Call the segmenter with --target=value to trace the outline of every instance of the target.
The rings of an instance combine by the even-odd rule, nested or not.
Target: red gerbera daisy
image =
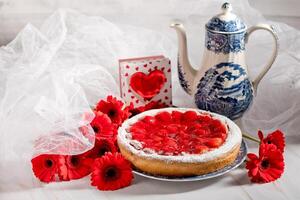
[[[32,165],[32,169],[34,173],[34,174],[40,181],[48,183],[54,181],[55,181],[55,176],[57,172],[58,168],[58,155],[52,155],[44,154],[36,157],[31,160]]]
[[[93,129],[95,133],[96,138],[114,138],[116,135],[116,130],[111,121],[109,117],[105,114],[99,111],[97,112],[95,112],[95,117],[91,123],[90,124]]]
[[[282,152],[274,145],[272,144],[267,144],[261,143],[259,151],[259,158],[256,154],[250,153],[247,155],[249,160],[247,161],[246,165],[246,169],[248,169],[248,175],[251,179],[252,182],[265,183],[271,182],[274,181],[280,177],[284,171],[284,160]]]
[[[79,179],[91,173],[91,166],[93,162],[93,159],[89,158],[86,157],[84,153],[80,155],[72,155],[60,156],[58,160],[59,164],[59,168],[58,172],[60,179],[61,180],[66,181],[70,180]]]
[[[100,158],[96,159],[94,163],[92,172],[91,177],[91,184],[92,186],[96,186],[99,190],[114,190],[122,188],[130,185],[132,181],[133,177],[131,166],[129,162],[119,153],[114,154],[110,153],[106,153],[105,155]]]
[[[104,154],[109,152],[113,153],[117,152],[117,148],[115,144],[113,139],[101,138],[95,140],[95,144],[93,148],[89,151],[87,153],[88,157],[96,159],[94,158],[97,158],[102,157]]]
[[[123,102],[114,97],[110,96],[108,96],[106,101],[104,100],[100,100],[97,105],[96,107],[96,111],[100,111],[103,113],[108,115],[108,116],[115,125],[119,126],[124,120],[128,118],[129,114],[129,112],[128,111],[124,109],[124,110],[122,109],[124,104],[123,103]]]
[[[273,144],[282,152],[284,152],[285,144],[284,134],[279,130],[277,130],[269,134],[268,134],[266,138],[264,138],[262,131],[259,130],[258,133],[258,135],[260,139],[261,143]]]

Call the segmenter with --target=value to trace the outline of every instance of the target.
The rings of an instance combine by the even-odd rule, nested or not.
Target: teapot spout
[[[187,44],[186,35],[183,24],[179,23],[172,23],[170,27],[175,29],[177,33],[178,41],[178,65],[177,63],[178,69],[178,74],[180,83],[182,87],[185,91],[186,92],[191,95],[193,94],[193,87],[194,79],[196,75],[196,71],[191,65],[189,61],[188,56]]]

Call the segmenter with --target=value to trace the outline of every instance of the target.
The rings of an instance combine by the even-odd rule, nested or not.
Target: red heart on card
[[[141,72],[137,72],[132,75],[130,79],[130,87],[138,94],[142,97],[146,99],[150,99],[157,95],[161,89],[164,85],[166,80],[165,74],[160,70],[155,70],[146,75],[145,73]]]

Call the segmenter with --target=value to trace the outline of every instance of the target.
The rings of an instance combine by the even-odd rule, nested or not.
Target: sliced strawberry
[[[199,154],[204,153],[208,151],[209,151],[209,147],[208,147],[204,145],[197,145],[199,146],[195,146],[194,153]]]
[[[194,130],[203,128],[203,125],[199,123],[195,122],[190,124],[189,125],[188,130]]]
[[[166,152],[173,152],[178,150],[178,146],[176,140],[175,140],[171,138],[168,138],[164,140],[164,145],[162,149]]]
[[[154,142],[149,145],[150,146],[152,146],[150,147],[156,150],[161,150],[161,146],[163,145],[163,141],[156,141],[158,142]]]
[[[160,123],[169,123],[172,121],[171,114],[169,112],[163,111],[165,112],[161,112],[159,113],[155,116],[156,120]]]
[[[154,142],[152,138],[145,138],[145,139],[141,141],[144,143],[145,147],[152,148],[154,146],[156,146],[154,145],[158,143],[159,142]]]
[[[145,134],[146,132],[146,130],[145,129],[134,126],[131,126],[129,129],[130,132],[133,133],[140,133]]]
[[[213,138],[217,137],[222,139],[224,142],[227,136],[227,134],[226,133],[216,132],[217,133],[213,133],[208,136],[212,138]]]
[[[181,120],[185,122],[191,122],[195,120],[197,120],[198,116],[196,112],[192,111],[187,111],[183,113],[181,117]]]
[[[193,133],[198,135],[199,136],[205,136],[209,134],[210,132],[210,131],[204,128],[200,128],[202,129],[198,129],[194,131],[193,132]]]
[[[208,122],[210,122],[212,119],[210,115],[198,115],[197,120],[198,120],[203,123]]]
[[[188,126],[183,124],[181,124],[180,128],[179,126],[179,131],[186,132],[188,131]]]
[[[215,132],[219,132],[226,133],[227,132],[227,128],[222,124],[219,125],[221,126],[214,127],[213,130]]]
[[[217,137],[215,138],[207,138],[207,141],[205,143],[208,147],[212,148],[216,148],[220,146],[223,142],[222,138],[217,138]]]
[[[134,124],[132,127],[145,129],[148,125],[148,124],[142,121],[138,121],[135,123]]]
[[[213,119],[210,121],[210,126],[212,129],[222,126],[222,124],[219,120]]]
[[[160,130],[153,132],[153,136],[155,134],[159,136],[164,138],[165,137],[167,136],[169,132],[165,129],[160,129]]]
[[[177,133],[180,127],[180,125],[176,124],[171,124],[167,126],[166,129],[167,129],[169,133]]]
[[[145,134],[140,134],[132,133],[132,139],[136,140],[141,141],[145,140],[147,138]]]
[[[187,140],[191,139],[190,138],[190,134],[183,132],[179,132],[178,135],[178,139]]]
[[[164,140],[164,138],[157,135],[153,135],[152,138],[153,141],[156,142],[160,142]]]
[[[197,145],[204,144],[207,142],[207,138],[206,137],[200,138],[202,137],[199,137],[195,139],[195,141]]]
[[[176,123],[180,123],[181,119],[182,113],[178,111],[172,111],[171,115],[172,119],[172,121]]]
[[[138,128],[134,128],[134,126],[131,130],[130,128],[131,133],[140,134],[147,135],[147,130]]]

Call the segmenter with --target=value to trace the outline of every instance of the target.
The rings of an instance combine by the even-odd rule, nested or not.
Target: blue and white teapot
[[[191,66],[188,58],[186,36],[183,25],[179,23],[175,23],[170,26],[177,31],[179,47],[178,70],[180,83],[184,90],[189,94],[194,96],[196,105],[201,109],[207,110],[221,114],[233,119],[240,118],[250,105],[258,85],[260,81],[270,68],[274,61],[277,55],[278,45],[278,41],[277,36],[272,26],[265,24],[261,24],[248,28],[236,15],[231,12],[233,7],[228,3],[222,4],[222,13],[212,18],[206,25],[205,49],[201,68],[197,71]],[[271,59],[259,74],[253,81],[249,80],[245,58],[245,46],[251,33],[256,30],[265,30],[271,33],[274,39],[275,45]]]

